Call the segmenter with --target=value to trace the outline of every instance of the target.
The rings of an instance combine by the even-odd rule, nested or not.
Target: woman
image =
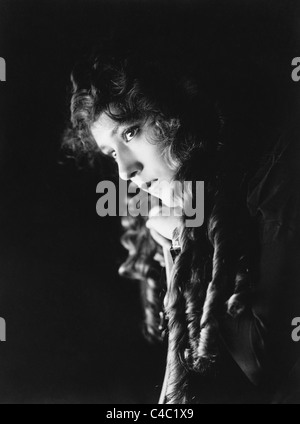
[[[261,116],[253,101],[260,88],[248,86],[248,99],[243,92],[220,89],[210,69],[189,60],[165,53],[160,56],[157,46],[154,54],[144,49],[132,52],[121,49],[104,49],[76,67],[72,75],[71,128],[66,134],[65,145],[84,155],[110,157],[116,164],[121,178],[133,182],[153,195],[161,195],[162,207],[181,208],[182,216],[163,217],[153,211],[149,217],[128,217],[123,220],[125,231],[122,240],[130,255],[121,269],[121,274],[141,281],[145,300],[146,334],[152,339],[168,338],[168,358],[161,403],[179,404],[205,402],[208,388],[228,391],[233,383],[226,371],[226,363],[233,359],[247,379],[248,388],[260,402],[292,402],[300,399],[297,387],[290,387],[299,354],[299,347],[291,338],[293,319],[300,314],[300,298],[297,278],[299,274],[299,195],[296,185],[298,174],[298,148],[293,127],[288,132],[268,120],[272,113]],[[181,203],[168,204],[169,193],[158,194],[151,186],[161,182],[205,181],[205,217],[203,225],[194,228],[186,225],[186,216]],[[158,261],[167,271],[167,284],[157,276]],[[196,194],[194,186],[187,195],[193,201]],[[228,402],[239,402],[234,394]]]

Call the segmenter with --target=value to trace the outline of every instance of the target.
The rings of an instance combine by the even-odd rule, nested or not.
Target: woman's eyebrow
[[[133,127],[131,126],[137,125],[141,125],[142,121],[137,119],[135,120],[125,122],[117,123],[115,127],[113,129],[111,133],[111,136],[114,136],[119,132],[120,128]]]

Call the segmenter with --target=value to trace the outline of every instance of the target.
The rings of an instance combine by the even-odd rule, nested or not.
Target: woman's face
[[[115,159],[118,166],[120,178],[127,181],[130,180],[140,187],[145,188],[153,195],[161,198],[164,203],[168,205],[168,199],[164,202],[164,198],[170,198],[170,194],[165,190],[157,190],[158,184],[162,183],[165,188],[174,178],[176,172],[168,166],[160,148],[159,144],[154,141],[154,124],[150,122],[137,122],[133,124],[120,124],[112,119],[104,112],[97,121],[92,125],[91,132],[96,142],[102,153]]]

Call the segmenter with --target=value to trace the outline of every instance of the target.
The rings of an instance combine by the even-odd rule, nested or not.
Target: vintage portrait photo
[[[88,404],[107,405],[103,419],[191,419],[196,417],[198,404],[300,404],[300,0],[0,0],[0,404]],[[157,405],[146,411],[135,405]]]

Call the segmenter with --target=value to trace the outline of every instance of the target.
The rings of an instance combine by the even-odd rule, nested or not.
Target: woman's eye
[[[139,127],[132,127],[124,132],[124,135],[123,135],[126,142],[129,142],[139,133],[140,129]]]

